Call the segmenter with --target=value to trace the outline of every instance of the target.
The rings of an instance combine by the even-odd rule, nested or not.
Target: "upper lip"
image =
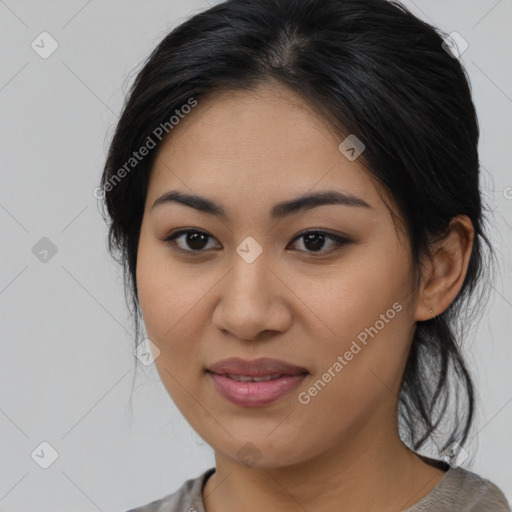
[[[206,369],[212,373],[230,375],[240,375],[253,377],[257,377],[277,374],[284,375],[295,375],[309,372],[304,368],[277,359],[267,358],[261,358],[253,360],[247,360],[240,358],[230,358],[219,361]]]

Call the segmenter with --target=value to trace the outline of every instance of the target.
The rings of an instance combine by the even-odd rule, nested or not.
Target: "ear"
[[[435,241],[432,245],[432,262],[426,257],[424,265],[424,275],[420,287],[416,309],[416,321],[423,321],[429,320],[445,311],[454,300],[461,288],[465,278],[473,245],[474,229],[471,220],[465,214],[453,218],[447,232],[442,239]]]

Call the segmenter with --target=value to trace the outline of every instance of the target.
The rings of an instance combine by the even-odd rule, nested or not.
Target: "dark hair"
[[[108,247],[111,255],[123,265],[125,292],[131,295],[137,342],[140,318],[136,280],[137,248],[150,172],[163,132],[172,133],[171,117],[192,100],[200,102],[205,95],[230,89],[249,90],[270,81],[278,81],[302,96],[330,124],[341,140],[353,133],[367,146],[359,159],[397,205],[404,221],[402,225],[383,195],[396,229],[404,234],[410,246],[419,285],[422,268],[420,255],[431,256],[431,241],[444,234],[455,215],[468,215],[473,225],[475,233],[467,274],[460,292],[444,313],[417,325],[403,377],[398,410],[403,439],[417,451],[448,420],[450,427],[443,440],[443,450],[456,441],[463,446],[473,424],[475,398],[472,381],[456,341],[458,326],[461,340],[466,322],[475,316],[469,302],[487,266],[484,262],[484,241],[493,257],[494,252],[483,228],[483,206],[479,188],[478,123],[465,68],[442,44],[447,34],[419,19],[397,2],[376,0],[228,0],[191,17],[168,34],[145,61],[130,90],[110,146],[101,182],[110,219]],[[150,141],[157,145],[142,159],[133,160],[133,153]],[[481,296],[473,309],[487,301]],[[460,318],[464,303],[467,318]]]

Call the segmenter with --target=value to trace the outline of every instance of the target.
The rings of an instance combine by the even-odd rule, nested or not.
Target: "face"
[[[415,296],[412,290],[413,276],[409,248],[398,238],[389,212],[378,193],[378,187],[357,159],[350,161],[338,148],[341,141],[292,91],[268,84],[253,92],[227,92],[204,99],[180,122],[160,148],[151,173],[138,249],[137,282],[140,305],[148,337],[160,352],[155,362],[164,386],[193,429],[222,456],[240,462],[247,454],[255,466],[269,468],[303,462],[329,451],[345,449],[358,437],[376,438],[394,432],[397,397],[415,323]],[[308,373],[279,378],[277,383],[239,383],[227,377],[215,378],[207,369],[222,360],[234,357],[250,361],[270,357],[297,366]],[[312,207],[273,209],[276,204],[289,202],[303,195],[330,191],[355,197],[351,204],[323,204]],[[156,200],[170,191],[201,196],[221,206],[224,217],[170,199],[154,206]],[[220,380],[239,391],[238,401],[226,397]]]

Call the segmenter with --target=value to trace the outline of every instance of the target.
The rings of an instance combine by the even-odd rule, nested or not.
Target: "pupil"
[[[203,248],[206,236],[205,234],[201,233],[192,233],[188,235],[187,239],[187,243],[189,243],[189,246],[193,248],[194,249],[199,249]],[[198,243],[199,243],[199,247],[198,247],[193,244]],[[202,236],[202,241],[201,239]]]
[[[313,243],[313,249],[321,249],[323,245],[324,239],[324,235],[319,233],[311,233],[306,235],[306,242],[304,243],[308,244],[311,241],[315,242],[315,238],[317,243]],[[319,237],[320,241],[317,241]]]

